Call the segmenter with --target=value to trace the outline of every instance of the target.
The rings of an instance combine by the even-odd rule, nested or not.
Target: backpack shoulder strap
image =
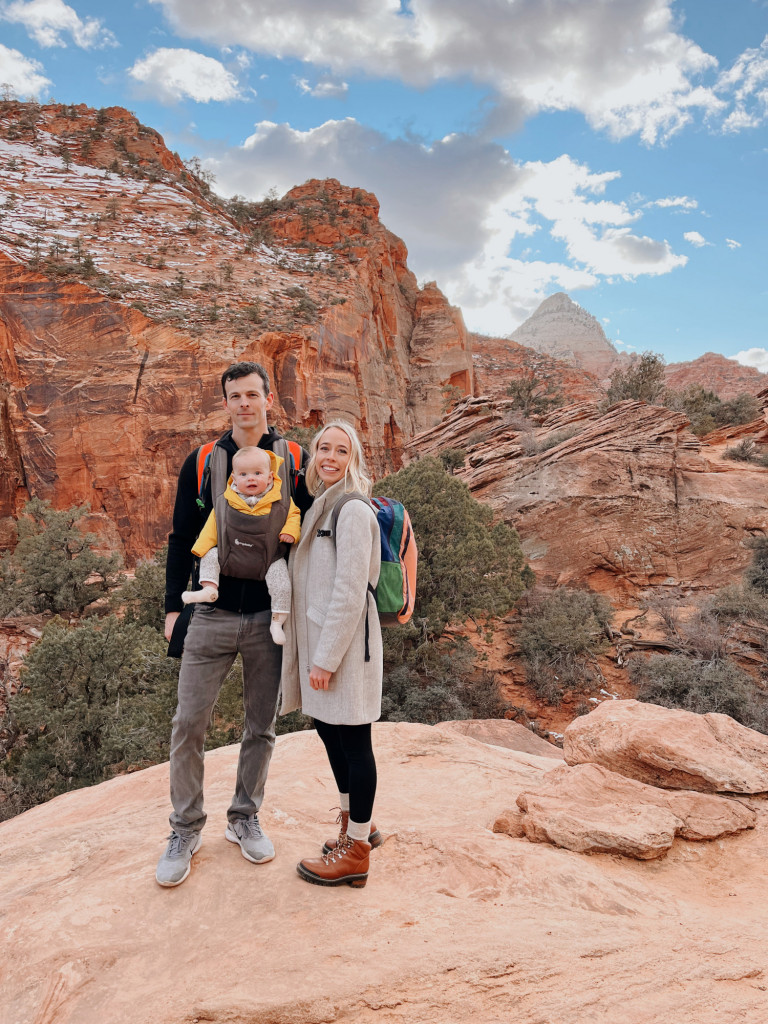
[[[304,469],[304,451],[297,442],[280,436],[274,443],[272,450],[284,460],[291,498],[295,498],[300,475]]]
[[[351,500],[362,500],[375,514],[375,510],[369,499],[359,492],[347,492],[336,501],[332,511],[330,525],[330,534],[335,547],[338,517],[343,506]],[[370,662],[369,627],[369,613],[368,600],[366,595],[365,641],[364,662]],[[376,597],[376,589],[369,582],[367,586],[367,595],[372,595],[375,603]]]
[[[361,500],[375,513],[370,501],[362,494],[358,492],[348,492],[341,496],[336,502],[332,511],[330,523],[330,532],[335,546],[336,544],[336,535],[338,518],[342,507],[351,500]]]
[[[201,499],[204,488],[206,470],[209,466],[211,453],[217,441],[213,441],[199,447],[197,451],[196,463],[197,477],[197,497]]]
[[[227,485],[227,453],[224,447],[218,444],[214,444],[211,454],[210,463],[211,496],[213,505],[215,505],[216,499],[224,493]]]
[[[219,444],[218,439],[201,446],[197,452],[196,464],[197,474],[197,502],[200,509],[204,508],[204,492],[209,479],[211,483],[211,501],[214,506],[217,495],[222,494],[226,488],[227,478],[227,454],[225,449]]]

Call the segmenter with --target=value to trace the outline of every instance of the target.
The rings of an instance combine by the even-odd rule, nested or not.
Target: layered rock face
[[[666,368],[666,384],[671,388],[682,390],[690,386],[701,387],[716,394],[724,401],[734,398],[743,393],[756,395],[768,385],[768,374],[762,373],[753,367],[744,365],[715,353],[706,353],[697,359],[687,362],[669,364]]]
[[[340,415],[358,424],[376,474],[400,467],[403,442],[439,419],[445,387],[466,395],[474,389],[469,339],[459,311],[450,307],[434,283],[421,291],[408,268],[405,244],[380,225],[376,197],[333,181],[312,181],[262,205],[215,199],[203,175],[184,168],[156,134],[123,110],[5,103],[0,111],[0,158],[5,162],[2,189],[5,211],[0,238],[0,449],[6,469],[0,489],[0,541],[10,541],[10,519],[31,494],[50,499],[59,507],[89,501],[108,541],[132,558],[153,552],[167,533],[177,470],[190,449],[224,429],[218,376],[229,363],[246,358],[263,362],[275,383],[277,426],[313,426]]]
[[[593,373],[560,359],[511,340],[472,334],[471,339],[477,393],[495,398],[503,398],[510,383],[524,375],[532,373],[554,385],[562,397],[569,402],[586,401],[599,401],[603,398],[604,390],[598,377]]]
[[[463,401],[440,425],[414,438],[407,452],[437,453],[447,448],[466,448],[468,455],[460,474],[477,498],[487,501],[503,519],[517,527],[532,568],[544,585],[587,586],[620,601],[648,588],[675,588],[687,593],[713,589],[735,581],[751,559],[745,540],[766,530],[765,495],[767,471],[752,464],[730,462],[686,430],[686,417],[663,408],[633,401],[621,402],[601,415],[594,404],[583,403],[556,410],[538,424],[523,423],[507,402],[478,398]]]
[[[519,344],[576,365],[601,378],[607,378],[614,369],[629,365],[629,357],[618,352],[608,340],[597,319],[576,303],[564,292],[558,292],[544,300],[531,316],[511,334],[511,338]]]

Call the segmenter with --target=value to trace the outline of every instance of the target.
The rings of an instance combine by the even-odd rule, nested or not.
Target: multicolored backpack
[[[408,512],[401,503],[391,498],[377,497],[369,499],[357,492],[351,492],[342,496],[336,503],[332,512],[330,524],[334,545],[336,541],[336,530],[339,511],[348,500],[361,500],[373,508],[377,518],[381,542],[381,567],[379,579],[374,594],[382,626],[393,626],[407,623],[412,616],[415,600],[418,552]]]

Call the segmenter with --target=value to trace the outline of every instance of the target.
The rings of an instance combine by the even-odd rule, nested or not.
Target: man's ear
[[[266,409],[269,410],[273,407],[274,399],[275,398],[274,393],[270,391],[266,398]]]

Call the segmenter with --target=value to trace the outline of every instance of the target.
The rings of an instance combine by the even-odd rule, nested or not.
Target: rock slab
[[[613,853],[644,860],[659,858],[670,849],[676,836],[690,840],[710,840],[755,827],[756,816],[753,810],[737,800],[696,792],[663,790],[632,780],[594,764],[582,764],[572,767],[564,765],[550,772],[536,790],[521,793],[516,802],[523,814],[521,823],[508,815],[501,816],[510,825],[509,833],[515,836],[520,823],[528,840],[549,843],[580,853]]]
[[[768,737],[741,725],[728,716],[712,713],[703,715],[632,700],[604,701],[588,715],[577,718],[566,728],[564,736],[564,755],[567,764],[593,763],[649,785],[706,792],[726,792],[753,794],[768,792]]]
[[[535,790],[556,762],[416,724],[374,724],[379,781],[375,814],[386,841],[373,855],[369,882],[363,890],[306,885],[295,872],[299,858],[316,854],[333,828],[337,795],[321,742],[313,731],[278,738],[260,817],[277,850],[274,862],[252,865],[223,836],[240,748],[218,748],[205,756],[207,829],[187,880],[175,890],[158,888],[152,876],[168,832],[168,765],[161,765],[63,796],[0,825],[0,929],[5,941],[0,966],[0,1024],[179,1024],[196,1020],[219,1024],[462,1024],[561,1024],[713,1024],[714,1020],[765,1024],[768,936],[768,807],[764,798],[750,798],[758,813],[757,827],[720,843],[675,843],[665,858],[650,861],[577,855],[565,849],[495,834],[487,827],[490,807],[512,806],[517,793]]]

